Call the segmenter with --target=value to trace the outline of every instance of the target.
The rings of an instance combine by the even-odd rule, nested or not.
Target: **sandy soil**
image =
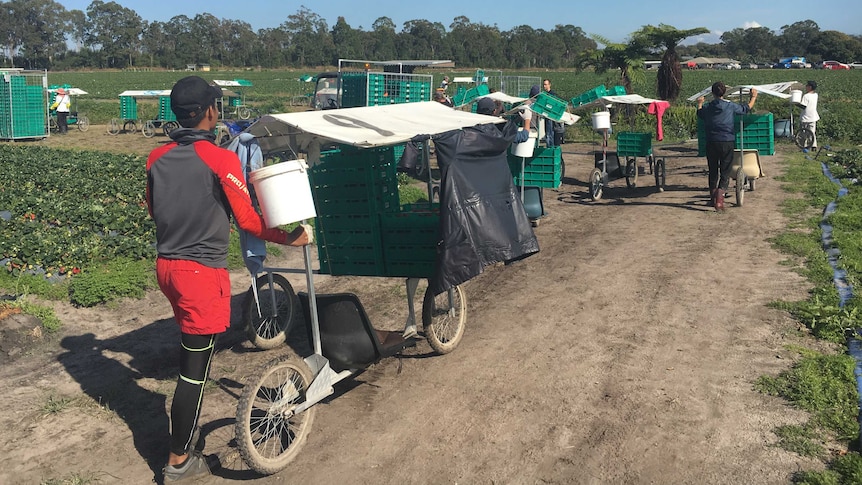
[[[807,285],[768,243],[787,223],[777,207],[788,195],[774,177],[782,171],[781,154],[763,158],[765,174],[743,205],[717,214],[707,207],[705,160],[697,157],[694,144],[655,147],[668,164],[667,190],[660,194],[645,173],[634,190],[615,179],[599,202],[588,199],[586,183],[596,145],[565,145],[566,178],[560,189],[543,193],[547,215],[536,229],[542,252],[515,265],[493,267],[466,285],[469,324],[463,341],[451,355],[433,356],[426,342],[337,385],[335,394],[318,405],[310,437],[295,461],[281,473],[264,478],[249,470],[236,453],[233,428],[238,396],[247,377],[256,375],[269,360],[290,354],[290,346],[260,352],[249,344],[239,326],[239,308],[251,281],[246,273],[233,273],[234,328],[224,337],[214,363],[202,418],[205,453],[220,460],[224,468],[199,483],[322,483],[381,484],[387,483],[786,484],[794,472],[823,465],[777,448],[773,428],[806,419],[782,401],[754,391],[754,379],[789,367],[793,354],[784,347],[806,339],[789,315],[766,306],[771,300],[804,298]],[[3,330],[33,344],[13,347],[0,372],[5,391],[0,397],[3,465],[0,483],[38,483],[52,478],[91,477],[102,483],[150,484],[164,463],[168,436],[168,409],[176,375],[178,333],[163,295],[153,291],[144,298],[90,310],[54,304],[64,326],[59,335],[38,338],[29,333],[35,323],[14,315],[2,321]],[[407,316],[402,280],[322,276],[315,280],[320,292],[353,291],[359,295],[378,328],[399,329]],[[110,136],[98,125],[87,132],[51,137],[39,144],[146,153],[166,137],[147,139],[138,134]],[[278,263],[301,268],[300,250],[288,250]],[[288,275],[297,292],[305,288],[302,275]]]

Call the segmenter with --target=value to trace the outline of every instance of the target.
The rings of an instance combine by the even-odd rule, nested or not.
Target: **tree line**
[[[181,69],[190,64],[233,67],[294,68],[335,65],[339,58],[380,60],[399,59],[452,59],[456,65],[503,69],[544,69],[575,68],[607,46],[601,37],[570,24],[560,24],[550,31],[521,25],[506,31],[462,16],[455,17],[448,28],[439,22],[417,19],[406,21],[399,29],[390,17],[382,16],[374,21],[369,30],[352,27],[340,16],[331,28],[324,19],[303,5],[277,27],[255,30],[244,20],[220,19],[208,13],[176,16],[165,22],[144,20],[134,10],[112,1],[95,0],[84,10],[68,10],[53,0],[0,0],[0,66],[51,70],[149,68]],[[723,34],[719,43],[676,46],[678,55],[732,57],[747,62],[770,62],[782,56],[805,55],[812,59],[862,60],[862,38],[834,31],[821,31],[815,22],[806,20],[783,26],[778,33],[764,27],[732,30]],[[663,55],[665,46],[660,43],[640,50],[643,56]]]

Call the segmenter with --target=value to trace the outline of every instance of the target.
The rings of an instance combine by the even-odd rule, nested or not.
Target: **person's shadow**
[[[101,340],[91,333],[64,337],[59,344],[66,350],[56,358],[80,385],[83,391],[101,407],[114,413],[123,420],[131,431],[135,448],[153,472],[155,481],[160,484],[163,479],[162,469],[166,462],[170,437],[170,423],[166,408],[166,395],[142,387],[137,380],[147,378],[164,383],[164,392],[169,395],[173,393],[179,371],[180,331],[172,317],[155,321],[126,333],[109,339]],[[219,339],[218,348],[232,345],[234,340],[243,338],[230,330]],[[129,355],[128,365],[110,356],[111,352]],[[232,296],[232,309],[240,305],[246,295],[241,294]]]

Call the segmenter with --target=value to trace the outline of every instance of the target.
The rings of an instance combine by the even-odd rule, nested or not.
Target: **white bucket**
[[[532,158],[534,153],[538,138],[538,133],[531,130],[529,134],[528,140],[520,143],[513,143],[511,146],[511,152],[514,156],[528,158]],[[521,132],[523,129],[519,129]]]
[[[278,163],[252,171],[249,175],[249,183],[254,186],[266,226],[271,228],[316,217],[315,208],[307,173],[308,167],[303,159]]]
[[[611,129],[610,116],[610,112],[606,111],[600,111],[592,114],[592,125],[595,130]]]
[[[794,104],[798,104],[801,103],[803,94],[801,90],[791,90],[790,93],[791,97],[790,98],[790,103]]]

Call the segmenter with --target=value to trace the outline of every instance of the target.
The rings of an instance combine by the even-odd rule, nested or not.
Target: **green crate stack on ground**
[[[47,83],[45,73],[41,71],[36,73],[30,72],[0,72],[0,139],[40,138],[47,136],[46,92],[44,87]]]
[[[523,185],[555,189],[560,188],[562,175],[562,168],[561,147],[537,147],[534,151],[534,157],[524,159],[524,166]],[[514,155],[510,152],[508,156],[508,163],[516,185],[521,186],[521,158]]]
[[[137,111],[137,103],[136,99],[132,96],[119,96],[120,102],[120,119],[125,120],[137,120],[138,116]]]
[[[165,121],[176,121],[176,116],[172,110],[170,104],[170,96],[159,96],[159,114],[158,119]]]
[[[619,157],[645,157],[652,154],[652,134],[643,132],[619,132],[617,135],[617,153]]]
[[[734,126],[735,138],[735,149],[741,149],[744,142],[744,149],[757,149],[760,155],[774,155],[775,151],[773,116],[772,112],[763,114],[750,114],[742,117],[735,116]],[[698,144],[698,156],[702,157],[706,156],[706,142],[705,127],[702,120],[698,118],[697,122]],[[739,127],[741,118],[743,129],[741,137]]]
[[[436,266],[438,241],[440,241],[440,203],[418,203],[401,207],[401,212],[380,214],[380,226],[385,264],[385,277],[406,277],[429,278],[433,275]]]
[[[382,242],[378,217],[380,213],[399,212],[399,204],[396,168],[392,147],[368,149],[343,146],[339,149],[321,154],[321,163],[314,166],[310,171],[312,191],[318,216],[316,220],[316,232],[321,272],[336,275],[385,276]]]

